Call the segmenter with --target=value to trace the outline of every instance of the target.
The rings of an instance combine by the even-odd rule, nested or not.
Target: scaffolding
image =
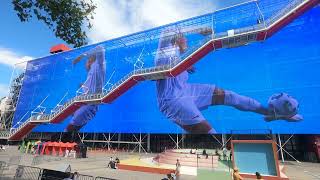
[[[1,126],[0,128],[5,131],[10,129],[13,125],[13,120],[19,98],[21,89],[23,82],[25,67],[26,63],[25,62],[14,65],[12,72],[12,73],[7,97],[4,97],[3,102],[4,100],[5,106],[4,110],[0,115],[0,122]]]

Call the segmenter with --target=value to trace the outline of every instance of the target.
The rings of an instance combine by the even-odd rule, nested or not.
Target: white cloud
[[[32,57],[23,55],[20,54],[15,52],[14,50],[2,47],[0,47],[0,64],[3,64],[12,66],[18,63],[26,61],[33,59]]]
[[[151,28],[170,23],[195,16],[211,12],[215,10],[216,6],[212,0],[203,0],[199,1],[187,0],[135,0],[127,1],[105,0],[93,0],[97,6],[92,24],[93,22],[93,28],[88,31],[88,36],[91,43],[100,42],[108,39],[117,37]]]
[[[4,84],[0,84],[0,98],[1,98],[8,95],[9,87],[8,85]]]

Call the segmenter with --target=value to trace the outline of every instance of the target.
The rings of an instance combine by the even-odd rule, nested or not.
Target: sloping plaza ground
[[[122,153],[122,152],[113,153],[109,152],[88,152],[88,158],[82,159],[66,158],[62,157],[44,156],[35,159],[33,155],[19,152],[17,146],[10,146],[4,151],[0,152],[0,161],[10,162],[15,164],[19,161],[17,157],[21,157],[20,164],[28,166],[32,166],[56,170],[59,170],[67,165],[70,165],[73,172],[76,171],[81,174],[95,176],[99,176],[123,180],[159,180],[165,177],[165,175],[148,173],[123,170],[117,170],[106,168],[110,157],[118,157],[120,161],[132,158],[144,158],[153,157],[156,155],[154,154]],[[301,163],[290,161],[285,161],[285,171],[290,180],[316,180],[320,179],[320,164],[318,163],[301,162]],[[198,169],[197,176],[181,175],[180,180],[204,180],[209,179],[230,180],[229,167],[224,162],[219,162],[219,166],[216,170],[202,169]],[[11,172],[14,173],[15,169]]]

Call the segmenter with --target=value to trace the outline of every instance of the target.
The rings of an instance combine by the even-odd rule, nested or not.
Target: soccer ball
[[[269,98],[268,102],[269,110],[274,112],[276,116],[284,116],[291,117],[297,114],[298,112],[299,105],[298,101],[291,96],[285,93],[276,93],[278,94],[274,94]]]

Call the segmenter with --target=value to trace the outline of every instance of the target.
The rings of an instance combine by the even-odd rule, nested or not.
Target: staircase
[[[222,48],[231,48],[249,44],[253,42],[263,41],[270,37],[285,26],[302,14],[318,4],[320,0],[293,0],[292,2],[262,23],[247,27],[235,29],[231,35],[226,32],[218,33],[206,38],[191,48],[181,57],[181,61],[170,65],[160,66],[136,70],[126,75],[105,92],[98,94],[83,95],[77,96],[71,99],[53,113],[49,114],[37,115],[32,116],[18,127],[12,130],[8,136],[8,140],[15,141],[20,140],[25,136],[32,131],[33,128],[40,124],[47,123],[59,123],[61,122],[83,105],[89,104],[112,103],[115,99],[123,94],[140,81],[164,79],[168,77],[173,77],[178,75],[194,64],[210,52]]]
[[[158,162],[162,164],[166,164],[175,165],[177,161],[178,158],[180,163],[183,166],[199,167],[204,168],[217,168],[218,166],[218,156],[214,156],[210,155],[208,157],[201,155],[186,153],[181,152],[177,152],[173,150],[169,150],[160,154]]]

